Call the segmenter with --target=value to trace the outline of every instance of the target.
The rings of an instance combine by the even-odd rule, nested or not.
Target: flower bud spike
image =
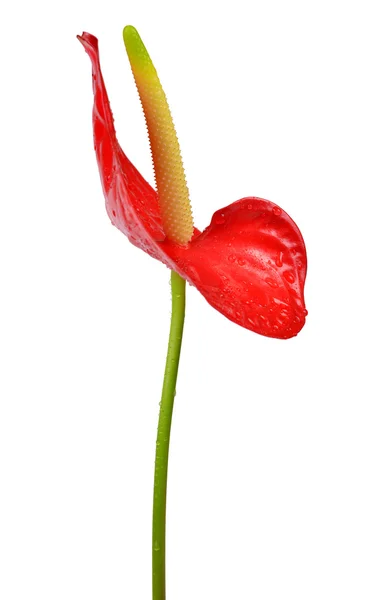
[[[126,26],[123,31],[123,36],[126,49],[146,120],[152,155],[159,204],[164,232],[169,240],[178,244],[184,245],[189,242],[193,234],[194,229],[192,213],[179,144],[167,100],[155,68],[147,51],[136,29],[131,26]]]

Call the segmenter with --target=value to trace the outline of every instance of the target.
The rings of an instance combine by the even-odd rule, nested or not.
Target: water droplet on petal
[[[270,278],[266,278],[265,280],[268,285],[273,288],[279,287],[278,286],[277,282],[273,280]]]
[[[272,211],[276,216],[280,216],[282,211],[281,210],[278,206],[274,206],[272,210]]]
[[[281,267],[283,264],[283,251],[279,252],[275,260],[275,262],[276,266]]]
[[[232,254],[228,256],[228,258],[229,262],[230,262],[234,263],[236,260],[236,255]]]
[[[240,258],[239,258],[237,262],[238,262],[238,265],[243,266],[247,263],[246,262],[244,259]]]
[[[303,315],[306,316],[308,315],[308,312],[305,308],[303,311]]]
[[[247,208],[248,210],[252,210],[253,208],[253,204],[252,203],[248,203]]]
[[[290,272],[289,271],[285,271],[283,275],[287,282],[291,284],[294,283],[295,279],[293,274]]]
[[[226,219],[224,213],[220,213],[215,215],[215,224],[220,225],[224,223]]]

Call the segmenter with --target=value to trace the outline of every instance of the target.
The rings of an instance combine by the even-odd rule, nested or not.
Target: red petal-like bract
[[[99,63],[98,40],[87,32],[79,37],[92,61],[94,98],[93,119],[95,149],[108,213],[113,224],[125,234],[132,243],[177,272],[200,291],[210,304],[229,319],[246,328],[265,336],[284,339],[295,336],[304,325],[306,313],[303,292],[306,273],[306,254],[304,241],[298,228],[291,218],[278,206],[266,200],[252,197],[242,199],[215,213],[209,226],[202,234],[197,229],[188,246],[181,246],[166,239],[161,220],[157,195],[125,155],[117,142],[112,115]]]

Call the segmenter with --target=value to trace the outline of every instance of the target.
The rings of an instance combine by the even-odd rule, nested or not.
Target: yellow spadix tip
[[[136,29],[128,24],[123,31],[123,36],[126,49],[142,105],[146,121],[153,161],[158,198],[164,231],[168,239],[179,244],[185,244],[190,241],[194,229],[192,213],[179,144],[168,103],[153,63]]]

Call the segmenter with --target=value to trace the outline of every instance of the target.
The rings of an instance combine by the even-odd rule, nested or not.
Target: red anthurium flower
[[[92,62],[94,99],[93,118],[95,148],[108,214],[113,224],[125,234],[132,243],[165,264],[197,288],[210,304],[229,319],[246,328],[265,336],[284,339],[295,336],[304,326],[306,313],[303,293],[307,264],[304,240],[294,221],[278,206],[266,200],[254,197],[244,198],[216,212],[204,232],[193,229],[189,243],[173,241],[174,236],[167,236],[163,226],[159,197],[124,154],[117,141],[109,102],[100,67],[97,38],[87,33],[79,37]]]

